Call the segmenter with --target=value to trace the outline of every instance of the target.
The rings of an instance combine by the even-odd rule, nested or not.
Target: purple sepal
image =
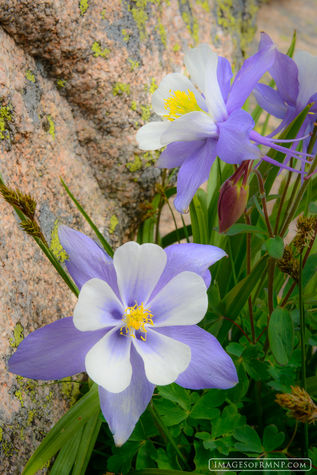
[[[226,252],[216,246],[192,243],[182,243],[180,244],[174,244],[169,246],[164,249],[167,255],[167,264],[157,285],[152,294],[150,300],[176,275],[185,271],[190,271],[196,273],[204,279],[207,289],[209,287],[211,280],[211,276],[209,270],[208,270],[210,266],[228,254]]]
[[[268,86],[264,84],[258,83],[253,91],[253,92],[258,103],[260,107],[261,107],[265,110],[270,114],[280,119],[284,119],[287,111],[287,107],[283,101],[282,97],[280,96],[279,92]]]
[[[112,393],[99,386],[99,394],[101,409],[105,418],[107,421],[114,438],[115,444],[119,446],[123,445],[128,439],[133,431],[136,424],[142,414],[145,410],[151,399],[155,386],[148,381],[145,375],[144,366],[142,359],[137,353],[132,344],[131,353],[131,363],[133,367],[133,373],[131,382],[127,389],[119,393]]]
[[[75,328],[72,317],[66,317],[45,326],[29,334],[21,343],[8,362],[8,370],[13,373],[32,379],[53,380],[64,378],[85,371],[85,358],[86,354],[93,345],[104,336],[107,331],[106,329],[88,332],[81,332]]]
[[[97,243],[82,233],[61,224],[58,229],[58,234],[61,245],[67,251],[68,258],[65,262],[68,271],[71,275],[79,289],[80,289],[85,282],[93,278],[98,278],[107,282],[119,297],[115,270],[111,258],[99,247]]]
[[[231,85],[231,79],[233,75],[230,63],[226,58],[219,56],[218,57],[217,73],[217,77],[218,83],[225,103],[227,100]]]
[[[192,149],[191,154],[185,161],[179,170],[177,182],[177,196],[174,201],[175,208],[181,213],[186,212],[193,197],[199,186],[208,179],[211,167],[216,157],[216,139],[207,139],[204,141],[200,141],[201,145],[199,149]]]
[[[200,389],[209,388],[228,389],[234,386],[238,383],[238,378],[235,366],[230,356],[225,352],[216,338],[206,331],[195,325],[193,326],[185,326],[158,328],[156,331],[189,345],[191,349],[191,361],[187,369],[174,381],[181,386],[191,389]]]
[[[280,95],[283,101],[290,105],[295,107],[299,90],[298,69],[295,62],[288,55],[279,52],[271,38],[266,33],[262,32],[259,46],[259,50],[264,50],[270,48],[274,48],[274,60],[272,65],[269,70],[270,73],[275,82]]]
[[[232,112],[226,121],[218,124],[219,132],[219,137],[217,145],[217,154],[225,163],[238,164],[247,159],[255,159],[260,158],[260,151],[255,145],[251,143],[249,135],[254,126],[254,122],[251,116],[245,111],[241,109]]]
[[[263,75],[266,72],[270,69],[275,59],[275,48],[269,43],[267,43],[254,55],[245,60],[232,85],[227,102],[227,108],[229,113],[237,109],[241,108],[259,80]]]
[[[157,162],[156,161],[156,166],[160,168],[173,168],[180,167],[188,157],[189,157],[203,146],[206,140],[197,140],[190,142],[174,142],[168,145],[167,145],[166,149],[162,152]]]

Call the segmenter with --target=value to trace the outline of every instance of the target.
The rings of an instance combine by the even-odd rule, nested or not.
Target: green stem
[[[228,242],[227,240],[229,247],[229,257],[232,269],[232,273],[234,282],[234,285],[237,285],[237,281],[238,283],[235,267],[235,262],[234,257],[233,259],[234,254],[232,250],[231,238],[228,235]]]
[[[155,239],[155,243],[158,244],[159,242],[159,226],[161,214],[164,202],[164,196],[162,193],[160,196],[160,200],[158,208],[157,219],[156,224]],[[162,173],[162,187],[164,191],[166,175],[166,170],[164,169]]]
[[[181,213],[181,218],[183,226],[185,236],[187,243],[190,243],[189,235],[188,232],[187,227],[184,220],[183,216]]]
[[[248,276],[251,272],[251,233],[247,233],[246,236],[246,247],[247,245],[246,260],[247,274]],[[255,335],[254,320],[252,303],[252,299],[251,294],[248,298],[248,302],[249,314],[251,330],[252,338],[253,343],[255,343]],[[248,225],[251,225],[251,221],[249,216],[246,212],[245,215],[245,220]]]
[[[272,258],[270,258],[268,266],[268,301],[269,317],[270,317],[272,313],[274,308],[273,303],[273,288],[274,278],[275,264],[275,260]],[[269,319],[268,322],[269,324]]]
[[[268,328],[270,320],[270,318],[274,308],[273,297],[274,281],[275,263],[275,259],[271,258],[269,259],[268,268],[268,311],[267,324],[267,328]],[[267,335],[266,341],[264,345],[264,349],[265,353],[266,353],[269,347],[269,342],[268,337]]]
[[[271,237],[274,237],[273,232],[269,218],[268,213],[266,199],[266,195],[262,176],[259,170],[255,168],[252,171],[256,174],[258,181],[259,188],[262,205],[266,224],[267,226],[268,231]]]
[[[67,285],[78,298],[79,292],[77,287],[72,280],[68,275],[60,263],[55,257],[49,248],[45,238],[41,230],[40,237],[30,235],[41,249],[46,256]],[[26,218],[24,214],[20,209],[13,205],[11,205],[15,211],[22,223]],[[0,173],[0,185],[6,186],[2,178]],[[35,220],[33,221],[37,224]]]
[[[187,461],[184,456],[181,452],[171,435],[168,429],[160,417],[156,410],[152,401],[151,401],[148,407],[154,421],[154,422],[158,429],[162,437],[165,442],[169,442],[171,444],[178,456],[182,461],[183,462],[186,469],[190,470],[190,467]]]
[[[302,176],[298,175],[295,183],[293,189],[292,198],[291,196],[292,207],[289,203],[288,209],[290,209],[289,213],[285,219],[284,224],[280,232],[280,236],[284,236],[287,230],[289,225],[293,218],[305,192],[309,182],[309,178],[305,180],[299,190],[295,198],[295,192],[300,182]],[[317,138],[317,126],[315,126],[307,151],[310,154],[312,150]],[[308,178],[314,172],[317,165],[317,155],[316,155],[307,174]]]
[[[302,387],[306,390],[306,360],[305,337],[305,317],[302,287],[302,254],[301,252],[299,263],[299,280],[298,284],[299,290],[299,300],[300,322],[300,340],[301,348],[302,370]],[[308,457],[308,445],[309,447],[308,438],[308,424],[304,422],[304,440],[303,453],[303,457]]]
[[[280,217],[281,217],[281,213],[285,199],[292,176],[292,172],[290,171],[288,171],[288,175],[286,181],[281,198],[280,199],[279,205],[277,213],[276,221],[274,230],[274,234],[276,234],[278,232]],[[293,167],[293,159],[292,157],[290,164],[291,167]]]
[[[168,199],[166,199],[166,202],[169,209],[171,213],[175,228],[177,237],[178,243],[180,243],[179,231],[177,225],[175,216],[172,208],[170,204]]]
[[[77,208],[81,213],[95,233],[103,247],[110,257],[113,257],[114,252],[112,248],[95,224],[85,211],[81,205],[71,192],[62,178],[60,178],[62,185],[67,193],[68,195],[74,203]]]

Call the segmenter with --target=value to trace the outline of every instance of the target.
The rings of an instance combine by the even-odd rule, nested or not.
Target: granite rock
[[[135,140],[136,130],[153,116],[150,106],[150,95],[167,72],[183,70],[183,50],[200,42],[212,43],[218,52],[239,63],[255,29],[256,0],[178,0],[128,0],[105,2],[98,0],[31,0],[0,0],[0,170],[6,184],[32,194],[38,204],[36,215],[49,242],[57,221],[91,233],[61,187],[61,176],[104,234],[116,245],[133,235],[145,209],[140,205],[152,197],[160,172],[153,167],[157,155],[138,151]],[[9,374],[6,369],[7,360],[24,336],[39,327],[64,316],[71,315],[75,302],[74,297],[29,236],[23,234],[9,204],[0,201],[0,346],[0,421],[1,473],[18,474],[41,439],[69,406],[75,383],[48,384],[34,382]]]

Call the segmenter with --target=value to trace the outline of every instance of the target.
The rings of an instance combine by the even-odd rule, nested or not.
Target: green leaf
[[[81,430],[86,421],[87,421],[97,413],[99,413],[100,409],[98,393],[98,386],[94,383],[89,392],[82,397],[54,426],[43,440],[30,459],[24,468],[23,475],[32,475],[42,468],[44,464],[54,456],[64,445],[67,441],[74,437],[77,432]]]
[[[132,442],[129,441],[121,447],[115,449],[114,455],[110,456],[107,461],[107,470],[112,472],[125,474],[130,473],[130,469],[132,464],[132,460],[140,447],[140,443]]]
[[[202,244],[209,244],[208,216],[207,203],[207,196],[206,192],[201,189],[198,189],[192,200],[190,204],[190,214],[192,226],[193,238],[194,242]]]
[[[148,468],[152,466],[154,468],[156,465],[154,461],[152,456],[155,451],[155,447],[151,440],[146,440],[144,444],[142,445],[138,451],[136,461],[136,469],[139,470]]]
[[[244,425],[245,417],[239,414],[237,408],[234,404],[230,404],[224,408],[220,417],[213,422],[212,429],[212,439],[214,439],[225,434],[232,434],[235,429],[240,426]]]
[[[287,55],[292,58],[295,50],[296,42],[296,31],[295,29],[292,38],[291,43],[287,52]]]
[[[258,281],[266,271],[267,256],[263,256],[254,267],[249,275],[243,279],[236,285],[230,290],[220,303],[220,309],[223,315],[228,317],[232,319],[236,318],[240,313],[242,309],[255,287]]]
[[[161,244],[163,248],[164,248],[179,241],[177,240],[186,238],[186,233],[184,229],[184,227],[182,227],[177,230],[172,231],[164,236],[161,240]],[[188,225],[187,224],[186,229],[188,236],[192,236],[192,225]]]
[[[263,360],[263,354],[259,349],[259,347],[254,346],[250,346],[242,353],[243,363],[245,368],[248,374],[256,381],[267,380],[268,378],[268,363]]]
[[[272,424],[265,427],[263,435],[263,446],[265,451],[268,452],[272,451],[280,447],[282,443],[283,443],[285,438],[285,434],[283,432],[279,432],[276,426]]]
[[[188,414],[180,406],[176,405],[170,401],[165,399],[159,399],[154,401],[153,401],[155,408],[159,414],[162,419],[163,423],[167,426],[172,426],[178,424],[187,418]]]
[[[244,346],[239,343],[235,342],[230,342],[226,347],[226,351],[231,354],[235,356],[240,357],[244,350],[245,349]]]
[[[192,402],[191,396],[189,391],[174,383],[172,384],[158,387],[158,391],[161,396],[171,401],[176,403],[181,406],[185,410],[189,410],[191,406]]]
[[[243,233],[253,233],[268,234],[267,230],[265,230],[259,227],[252,225],[245,224],[241,223],[235,223],[237,224],[233,224],[225,234],[228,236],[232,236]]]
[[[258,453],[262,453],[262,446],[260,438],[256,431],[251,427],[249,425],[245,425],[245,426],[238,428],[233,432],[233,437],[240,442],[235,444],[235,449],[242,452],[247,453],[251,452]]]
[[[277,362],[285,366],[288,362],[293,350],[293,344],[294,334],[293,323],[291,317],[289,313],[286,309],[282,308],[277,308],[272,312],[271,316],[268,329],[268,336],[271,350],[273,355]]]
[[[206,470],[208,470],[208,466],[209,460],[212,456],[210,450],[206,450],[200,440],[194,440],[194,446],[195,452],[194,461],[196,470],[199,470],[199,472],[204,474],[211,473]],[[198,473],[196,472],[190,472],[193,473]]]
[[[279,236],[277,236],[273,238],[269,238],[269,239],[265,241],[264,245],[270,256],[276,259],[281,259],[283,255],[284,249],[284,244],[283,239]]]
[[[56,459],[50,472],[50,475],[69,475],[76,458],[80,444],[83,428],[82,426],[71,439],[69,439],[61,449]]]
[[[110,257],[114,257],[113,256],[114,253],[112,248],[100,231],[81,205],[73,195],[65,183],[62,178],[60,178],[62,185],[71,199],[90,226],[95,233],[103,247]]]
[[[238,378],[239,381],[237,385],[230,389],[226,391],[227,395],[228,398],[233,402],[239,402],[244,397],[248,390],[249,384],[249,380],[243,365],[242,361],[239,359],[235,364],[237,370]]]
[[[215,389],[211,389],[200,398],[194,406],[191,412],[190,416],[195,419],[213,419],[219,416],[220,413],[218,409],[214,409],[222,405],[225,400],[226,396],[225,392],[222,390]]]
[[[310,202],[308,208],[309,212],[312,214],[317,214],[317,203],[315,202]]]
[[[198,419],[213,420],[219,417],[220,415],[220,410],[216,408],[207,406],[203,406],[202,404],[196,406],[190,415],[193,419]]]
[[[307,392],[313,396],[317,396],[317,376],[310,376],[312,377],[308,377],[306,382],[307,386]]]
[[[83,430],[80,443],[73,470],[71,475],[85,475],[86,471],[95,443],[97,439],[102,422],[102,420],[100,417],[100,412],[96,412],[87,422]]]

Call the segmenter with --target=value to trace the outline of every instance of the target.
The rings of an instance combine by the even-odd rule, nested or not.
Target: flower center
[[[171,96],[164,100],[165,104],[165,108],[168,112],[168,114],[163,116],[165,118],[172,121],[185,114],[195,111],[204,111],[198,106],[196,98],[193,92],[189,90],[187,92],[178,90],[174,91],[170,90]]]
[[[144,341],[146,341],[146,337],[147,329],[145,325],[148,324],[153,325],[153,316],[149,309],[144,308],[144,304],[142,302],[139,306],[136,304],[131,307],[127,307],[122,317],[123,325],[120,329],[120,334],[126,336],[131,336],[135,339],[135,330],[140,330],[144,335],[139,337]]]

